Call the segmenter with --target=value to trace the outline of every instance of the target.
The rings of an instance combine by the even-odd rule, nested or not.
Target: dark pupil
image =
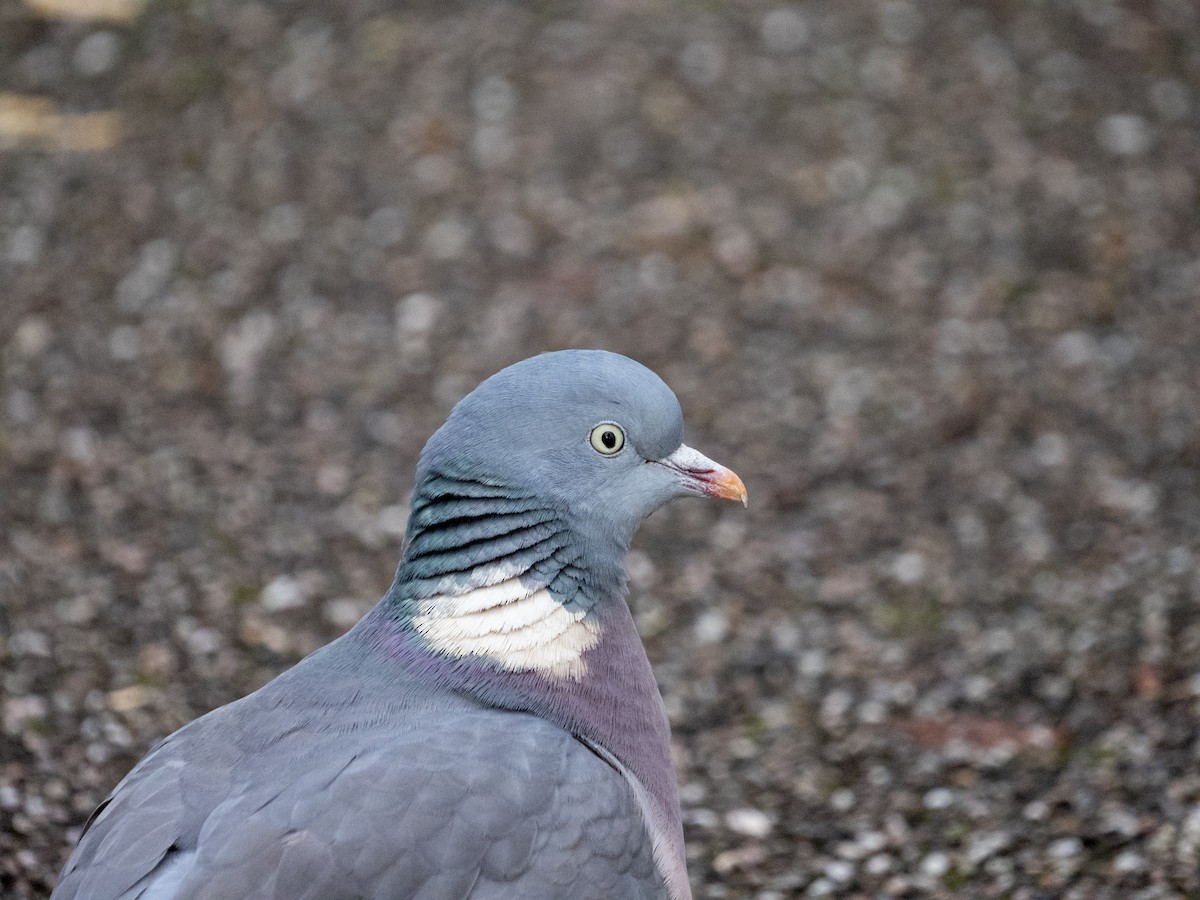
[[[615,434],[612,430],[607,430],[601,433],[601,442],[606,448],[611,449],[616,445],[617,439]]]

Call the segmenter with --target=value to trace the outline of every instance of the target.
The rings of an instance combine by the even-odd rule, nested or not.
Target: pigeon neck
[[[413,633],[431,652],[457,659],[473,659],[504,672],[537,671],[555,678],[581,679],[587,670],[582,655],[600,642],[600,606],[623,597],[623,548],[616,542],[585,538],[552,503],[496,481],[426,472],[416,490],[403,556],[388,601],[397,622]]]
[[[644,808],[660,868],[674,897],[688,897],[677,787],[670,755],[669,726],[650,665],[625,601],[624,546],[610,539],[580,535],[557,510],[485,482],[441,478],[423,483],[413,504],[405,551],[392,587],[362,628],[404,669],[490,706],[531,712],[558,724],[609,758],[629,778]]]

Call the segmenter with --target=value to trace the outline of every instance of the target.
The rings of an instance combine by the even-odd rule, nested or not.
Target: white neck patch
[[[599,639],[599,624],[586,619],[583,610],[569,611],[544,588],[538,589],[523,585],[517,577],[495,584],[452,595],[439,595],[419,600],[412,624],[434,649],[456,657],[475,655],[487,658],[508,671],[536,671],[556,677],[579,680],[586,674],[585,651],[595,646]]]

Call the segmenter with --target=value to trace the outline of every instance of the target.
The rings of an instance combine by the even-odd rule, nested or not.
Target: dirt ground
[[[1182,898],[1200,893],[1200,19],[1191,0],[816,0],[800,3],[347,3],[162,0],[110,21],[53,21],[11,2],[0,16],[0,896],[44,898],[86,814],[155,740],[205,711],[246,693],[347,628],[388,586],[398,554],[416,454],[456,400],[490,372],[541,350],[572,346],[614,348],[655,368],[681,396],[691,443],[744,476],[751,508],[680,501],[650,519],[634,546],[631,599],[673,723],[696,898],[875,897]],[[19,105],[17,95],[54,103],[52,115]]]

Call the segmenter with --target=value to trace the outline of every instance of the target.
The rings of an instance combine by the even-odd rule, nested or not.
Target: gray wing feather
[[[270,732],[271,708],[247,709],[242,700],[186,727],[153,752],[118,786],[68,862],[54,900],[103,900],[124,896],[156,897],[155,882],[179,900],[226,897],[332,900],[359,898],[606,898],[665,897],[636,799],[620,774],[563,730],[529,715],[470,707],[448,710],[406,728],[372,711],[339,710],[335,723],[276,729],[276,739],[236,737],[248,721]]]
[[[84,899],[123,896],[146,874],[156,868],[169,853],[180,830],[179,824],[186,810],[181,799],[178,762],[159,759],[153,752],[124,780],[88,823],[80,843],[68,864],[54,897]]]

